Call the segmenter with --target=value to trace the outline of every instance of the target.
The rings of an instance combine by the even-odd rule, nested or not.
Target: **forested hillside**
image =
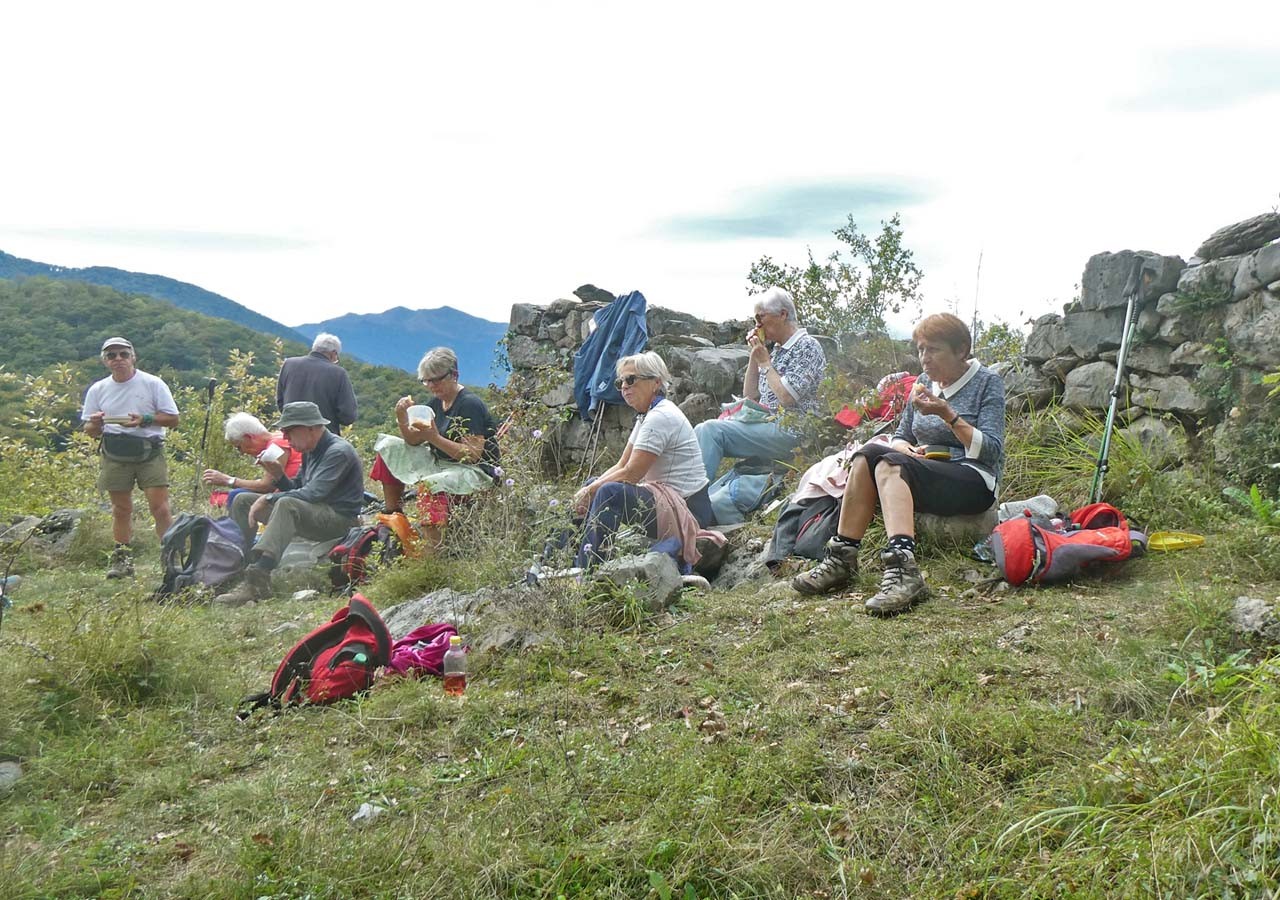
[[[278,339],[234,323],[178,308],[169,303],[144,296],[125,294],[110,288],[84,283],[32,278],[16,281],[0,279],[0,319],[3,323],[4,355],[0,370],[20,376],[41,374],[60,364],[75,368],[84,387],[104,375],[98,356],[102,340],[113,335],[127,336],[136,346],[141,369],[163,375],[173,385],[203,386],[210,377],[222,378],[233,350],[253,354],[252,374],[270,375],[278,371]],[[350,373],[359,403],[359,425],[374,428],[390,421],[394,400],[418,386],[412,377],[401,370],[364,364],[348,357],[342,363]],[[25,432],[20,422],[27,397],[20,381],[0,381],[0,436]],[[279,348],[286,355],[304,354],[308,347],[295,341],[284,341]],[[69,412],[69,428],[77,427]]]
[[[180,308],[227,320],[266,334],[274,335],[286,340],[301,341],[302,337],[297,331],[253,311],[230,299],[192,284],[159,275],[132,272],[111,267],[68,268],[20,258],[0,251],[0,279],[14,279],[41,277],[63,281],[83,282],[112,288],[128,293],[141,294],[167,301]]]

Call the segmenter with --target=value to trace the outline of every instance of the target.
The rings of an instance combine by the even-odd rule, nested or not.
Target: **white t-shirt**
[[[690,423],[679,407],[667,399],[663,399],[647,413],[639,418],[628,440],[634,450],[642,450],[656,454],[657,458],[643,480],[664,483],[686,498],[696,493],[708,484],[700,447]]]
[[[92,414],[99,411],[104,412],[107,417],[127,416],[134,412],[143,415],[160,413],[179,414],[169,388],[160,378],[136,369],[134,375],[126,382],[117,382],[109,376],[93,384],[86,393],[82,413],[82,420],[87,421]],[[133,428],[115,424],[107,424],[103,427],[106,432],[130,434],[142,437],[163,437],[166,429],[160,425],[141,426]]]

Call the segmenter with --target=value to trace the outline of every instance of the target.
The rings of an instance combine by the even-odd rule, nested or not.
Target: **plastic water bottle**
[[[461,643],[461,638],[457,635],[451,635],[449,647],[443,658],[443,680],[445,693],[454,696],[460,696],[464,693],[466,685],[466,655]]]

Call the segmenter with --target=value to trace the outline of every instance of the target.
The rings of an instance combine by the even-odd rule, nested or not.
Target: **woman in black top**
[[[385,509],[388,513],[402,511],[405,483],[427,482],[428,493],[419,497],[419,510],[422,516],[421,529],[429,549],[439,547],[451,500],[491,485],[491,472],[482,471],[480,464],[491,466],[499,459],[493,418],[483,401],[460,383],[457,356],[450,348],[440,347],[428,351],[418,365],[419,378],[433,396],[427,403],[433,414],[432,420],[409,419],[408,410],[415,404],[411,395],[400,398],[395,407],[400,437],[382,435],[375,446],[378,452],[370,477],[383,484]]]

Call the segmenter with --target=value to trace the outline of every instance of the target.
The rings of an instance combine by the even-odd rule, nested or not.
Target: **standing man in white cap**
[[[162,536],[172,523],[168,492],[169,478],[163,445],[166,428],[178,426],[179,413],[168,386],[160,378],[137,369],[133,344],[123,337],[110,337],[101,345],[101,360],[111,375],[93,384],[86,393],[81,416],[85,433],[101,440],[100,451],[102,457],[97,487],[108,492],[112,509],[114,546],[106,578],[128,577],[134,573],[131,548],[133,503],[132,492],[135,484],[144,491],[158,536]]]

